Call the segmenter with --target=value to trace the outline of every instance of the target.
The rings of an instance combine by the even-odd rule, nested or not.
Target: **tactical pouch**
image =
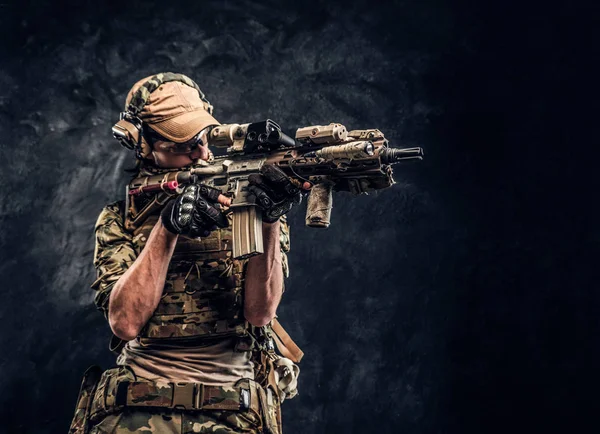
[[[95,365],[88,368],[84,374],[77,401],[75,413],[69,430],[69,434],[87,434],[90,426],[90,411],[94,396],[102,373],[102,369]]]
[[[92,402],[90,406],[89,417],[91,423],[96,423],[105,417],[121,410],[124,406],[116,404],[117,392],[117,386],[120,381],[135,381],[136,378],[132,371],[125,367],[114,367],[103,372],[94,393]]]
[[[263,388],[259,388],[259,397],[264,429],[265,434],[282,434],[281,413],[281,409],[277,395],[270,386]]]

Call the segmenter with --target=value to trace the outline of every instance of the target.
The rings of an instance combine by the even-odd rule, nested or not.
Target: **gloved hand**
[[[279,219],[282,215],[290,211],[293,205],[301,203],[302,195],[300,189],[292,183],[289,177],[278,167],[274,165],[269,164],[261,166],[260,174],[251,174],[248,179],[250,185],[248,190],[256,196],[256,202],[259,207],[263,209],[263,222],[272,223]]]
[[[193,184],[186,187],[181,195],[167,203],[161,212],[161,219],[163,224],[167,230],[175,234],[182,234],[191,237],[205,237],[218,227],[223,228],[227,227],[229,223],[226,216],[221,212],[217,200],[221,191],[203,184]]]

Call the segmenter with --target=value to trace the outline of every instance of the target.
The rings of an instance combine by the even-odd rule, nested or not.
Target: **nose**
[[[192,150],[191,155],[190,155],[192,159],[198,159],[207,160],[209,155],[207,146],[203,145],[204,146],[199,146]]]

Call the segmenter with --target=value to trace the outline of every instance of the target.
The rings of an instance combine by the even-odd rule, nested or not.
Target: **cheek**
[[[192,160],[189,154],[185,154],[181,155],[173,155],[173,157],[170,163],[169,167],[174,168],[186,166],[190,164]]]
[[[154,159],[154,162],[157,167],[163,167],[163,156],[162,154],[155,151],[154,152],[153,150],[152,155]]]
[[[170,153],[164,153],[154,152],[153,155],[154,155],[155,163],[158,167],[165,168],[176,168],[185,166],[190,164],[190,159],[189,155],[178,155]]]

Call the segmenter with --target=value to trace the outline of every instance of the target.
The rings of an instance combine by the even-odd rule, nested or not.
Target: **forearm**
[[[159,220],[151,232],[144,248],[136,260],[117,282],[112,290],[109,300],[109,323],[113,333],[122,339],[127,340],[135,339],[156,308],[162,295],[168,267],[178,236],[167,231]]]
[[[250,258],[247,265],[245,285],[244,313],[247,320],[255,326],[261,326],[266,324],[274,318],[282,294],[283,282],[282,259],[280,247],[280,223],[277,221],[271,224],[263,223],[263,235],[264,253]]]

